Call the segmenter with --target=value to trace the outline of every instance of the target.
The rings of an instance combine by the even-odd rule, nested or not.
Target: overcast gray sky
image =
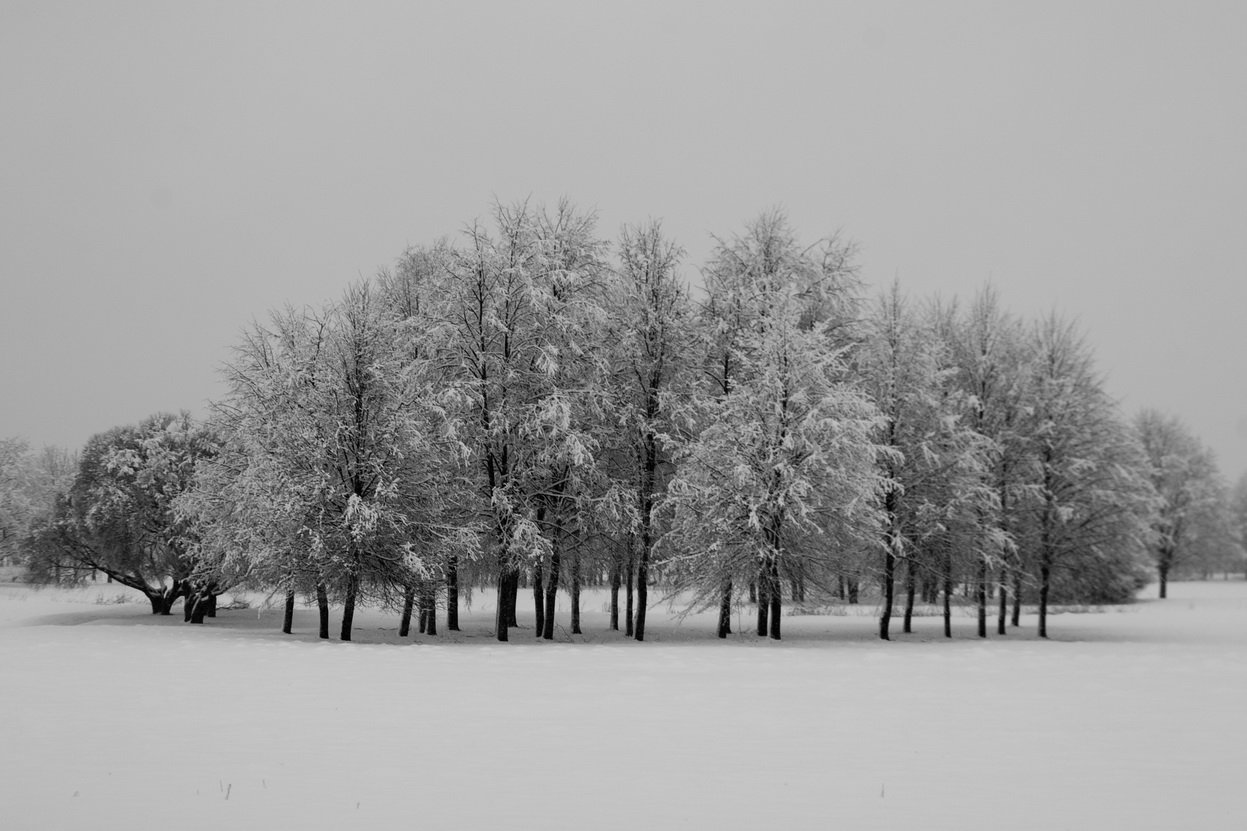
[[[863,276],[877,288],[897,277],[912,295],[970,295],[990,278],[1011,310],[1032,317],[1054,308],[1080,320],[1126,413],[1148,405],[1178,415],[1216,451],[1228,479],[1247,472],[1247,273],[1247,3],[682,3],[61,3],[0,1],[0,436],[20,435],[32,442],[80,446],[90,434],[162,410],[195,410],[221,392],[216,373],[242,325],[283,303],[320,303],[413,245],[455,232],[498,200],[568,198],[599,211],[601,234],[614,238],[621,223],[659,216],[689,252],[689,276],[710,248],[709,233],[730,233],[761,210],[781,205],[806,239],[838,230],[861,244]]]

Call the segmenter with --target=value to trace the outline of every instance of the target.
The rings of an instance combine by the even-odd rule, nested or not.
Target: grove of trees
[[[380,604],[400,614],[403,636],[417,613],[421,632],[458,628],[461,598],[478,587],[497,589],[495,636],[505,642],[518,626],[522,587],[531,589],[535,636],[553,638],[560,590],[570,597],[569,630],[580,632],[580,590],[588,583],[610,587],[610,627],[644,641],[647,610],[660,600],[718,612],[718,636],[730,634],[734,610],[752,609],[757,635],[780,639],[785,603],[811,609],[869,598],[879,604],[879,637],[890,639],[896,614],[907,633],[921,608],[941,607],[950,638],[952,607],[969,599],[985,638],[994,598],[997,634],[1019,625],[1023,604],[1035,606],[1043,637],[1051,604],[1128,602],[1155,572],[1162,598],[1172,576],[1242,569],[1247,521],[1247,480],[1228,488],[1211,453],[1178,420],[1150,410],[1128,420],[1105,391],[1090,348],[1075,325],[1055,314],[1028,321],[1006,312],[989,286],[968,302],[911,299],[897,284],[870,297],[858,279],[856,249],[837,237],[801,241],[782,212],[767,212],[716,242],[694,289],[687,280],[683,251],[657,221],[623,228],[614,244],[599,235],[594,215],[564,203],[501,206],[458,236],[404,252],[394,265],[321,307],[286,307],[244,331],[224,372],[228,390],[203,424],[183,414],[161,414],[93,436],[79,455],[0,441],[0,558],[23,563],[31,579],[55,583],[105,577],[144,593],[159,614],[184,597],[186,619],[201,623],[221,593],[237,586],[272,592],[285,601],[284,631],[290,632],[297,598],[315,598],[321,638],[330,637],[330,607],[342,608],[340,639],[350,640],[357,603]]]

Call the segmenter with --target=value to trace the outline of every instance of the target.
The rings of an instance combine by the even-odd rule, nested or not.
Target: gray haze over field
[[[729,234],[761,210],[781,204],[805,239],[838,230],[861,245],[862,276],[877,289],[898,278],[913,296],[971,294],[990,279],[1011,310],[1032,317],[1054,308],[1080,320],[1126,413],[1152,406],[1179,416],[1215,450],[1230,480],[1247,471],[1247,48],[1247,3],[933,3],[703,4],[61,3],[0,1],[0,435],[78,448],[91,434],[162,409],[205,412],[205,401],[222,393],[216,371],[243,325],[285,302],[318,304],[414,245],[453,233],[500,201],[568,199],[599,211],[601,235],[613,239],[622,223],[659,217],[687,250],[690,280],[711,246],[710,233]]]

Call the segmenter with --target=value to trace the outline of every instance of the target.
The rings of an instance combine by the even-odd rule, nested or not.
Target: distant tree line
[[[16,439],[0,443],[0,551],[44,581],[75,581],[97,573],[145,593],[155,613],[168,614],[179,597],[187,619],[202,622],[223,590],[242,586],[279,592],[289,633],[298,596],[316,599],[321,637],[330,637],[330,605],[342,607],[340,638],[350,640],[356,604],[377,602],[401,611],[403,636],[417,615],[421,632],[457,628],[460,598],[475,586],[498,589],[496,636],[507,641],[529,589],[537,636],[553,638],[559,590],[571,596],[569,628],[579,633],[579,592],[586,583],[610,587],[610,626],[643,641],[654,588],[697,609],[718,609],[718,636],[730,634],[733,609],[752,608],[758,635],[780,639],[784,604],[852,603],[878,592],[880,638],[889,639],[896,617],[908,633],[917,603],[942,605],[946,636],[956,595],[972,597],[980,636],[1018,625],[1023,603],[1037,605],[1041,637],[1053,602],[1109,603],[1129,601],[1156,570],[1162,598],[1171,576],[1243,567],[1247,485],[1227,489],[1210,452],[1177,420],[1147,410],[1128,423],[1105,392],[1091,349],[1074,325],[1055,314],[1027,321],[1007,313],[989,287],[968,302],[910,299],[895,285],[870,298],[859,281],[855,246],[836,237],[801,242],[781,212],[764,213],[735,235],[717,238],[695,293],[681,274],[684,253],[656,222],[624,228],[613,245],[598,236],[594,217],[562,202],[550,209],[504,205],[457,237],[406,251],[391,268],[351,286],[337,303],[280,309],[244,332],[224,373],[229,390],[204,424],[182,412],[96,434],[76,458],[51,450],[38,457]]]

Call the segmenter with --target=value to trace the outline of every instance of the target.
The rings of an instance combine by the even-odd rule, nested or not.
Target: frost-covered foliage
[[[880,409],[882,419],[875,438],[886,451],[879,454],[880,473],[885,481],[882,498],[881,581],[883,600],[879,635],[888,639],[896,572],[904,566],[906,595],[905,631],[909,631],[915,597],[920,583],[930,587],[952,583],[954,549],[962,558],[977,551],[979,559],[1002,547],[997,526],[980,520],[994,516],[1000,502],[988,481],[988,468],[993,459],[994,441],[969,426],[973,397],[958,384],[958,370],[953,364],[953,346],[940,335],[937,315],[921,318],[896,285],[876,299],[866,318],[866,334],[854,362],[864,388]]]
[[[83,577],[100,570],[119,583],[141,590],[152,601],[153,611],[168,613],[168,605],[186,589],[184,583],[198,570],[193,551],[199,529],[176,511],[177,500],[191,488],[197,465],[217,453],[216,435],[185,413],[154,415],[135,426],[117,427],[88,440],[69,492],[31,528],[29,567],[34,578],[45,580],[62,580],[69,576]]]
[[[28,490],[30,460],[29,448],[26,442],[16,437],[0,439],[0,565],[8,565],[18,554],[17,542],[28,526],[31,513],[31,508]]]
[[[610,412],[601,426],[604,435],[600,443],[611,450],[613,490],[600,506],[617,520],[617,550],[624,552],[611,562],[612,583],[616,587],[614,615],[618,626],[617,592],[622,573],[626,573],[631,592],[631,576],[635,567],[638,599],[634,625],[630,609],[625,629],[639,640],[644,640],[650,565],[663,528],[657,509],[665,493],[673,469],[671,455],[662,437],[675,429],[673,414],[688,402],[696,384],[697,331],[691,298],[677,271],[684,252],[663,233],[660,223],[623,228],[618,245],[618,265],[610,272],[606,301],[610,310],[606,331],[609,340],[607,390]]]
[[[273,315],[270,325],[249,330],[227,370],[230,394],[216,405],[213,425],[222,437],[221,454],[201,468],[195,491],[179,507],[201,525],[200,553],[222,571],[262,585],[327,592],[351,605],[362,592],[387,600],[437,573],[448,552],[466,547],[473,537],[471,523],[459,523],[454,515],[463,492],[457,470],[465,451],[458,437],[460,396],[455,388],[436,385],[433,358],[438,332],[400,320],[381,302],[372,286],[363,282],[349,289],[341,302],[318,311],[287,309]]]
[[[1146,455],[1147,473],[1158,498],[1153,523],[1152,551],[1163,598],[1171,571],[1195,559],[1201,546],[1224,549],[1232,545],[1233,539],[1228,528],[1217,528],[1226,522],[1225,486],[1221,479],[1214,455],[1177,419],[1148,408],[1137,415],[1133,426]],[[1211,542],[1220,536],[1220,543]]]
[[[843,333],[853,301],[850,274],[800,247],[780,214],[768,214],[751,225],[744,236],[720,243],[706,276],[708,298],[704,320],[708,335],[708,383],[681,414],[688,435],[678,442],[677,469],[666,500],[672,528],[665,542],[668,567],[699,604],[720,603],[721,629],[734,593],[752,582],[759,597],[759,633],[778,638],[783,583],[824,585],[835,569],[837,552],[869,546],[877,535],[877,498],[883,484],[876,467],[878,410],[859,387],[851,383]]]
[[[1051,314],[1034,325],[1028,337],[1027,408],[1024,417],[1026,487],[1021,498],[1014,533],[1023,563],[1037,581],[1041,635],[1046,634],[1046,612],[1054,572],[1065,572],[1066,599],[1087,602],[1129,600],[1139,588],[1140,556],[1147,544],[1152,494],[1139,446],[1096,376],[1091,350],[1072,324]],[[1072,597],[1067,593],[1073,583],[1085,589]]]
[[[78,454],[56,446],[46,446],[37,451],[32,450],[21,438],[0,439],[0,565],[25,564],[25,542],[32,525],[54,509],[58,498],[68,493],[78,469]]]
[[[858,280],[855,247],[833,236],[804,245],[780,211],[767,212],[717,244],[702,270],[704,295],[693,295],[680,274],[683,252],[656,222],[624,228],[614,247],[597,236],[595,217],[564,202],[550,208],[503,204],[459,235],[406,251],[395,264],[321,309],[285,308],[246,332],[225,372],[229,392],[214,407],[208,431],[172,416],[93,438],[65,500],[31,488],[33,457],[19,442],[0,443],[0,525],[33,528],[41,551],[78,551],[78,565],[60,555],[39,560],[44,576],[104,566],[157,594],[161,581],[219,586],[240,582],[286,594],[288,623],[298,594],[316,594],[325,638],[330,600],[344,603],[343,638],[348,638],[358,598],[404,605],[403,632],[417,599],[429,628],[444,595],[448,627],[455,629],[460,595],[484,584],[500,588],[495,635],[507,640],[523,580],[533,589],[534,633],[552,639],[559,590],[571,593],[570,630],[578,633],[580,581],[610,579],[611,627],[619,628],[619,591],[626,587],[626,631],[644,640],[652,589],[719,611],[719,634],[728,634],[734,608],[756,606],[759,633],[779,637],[783,602],[880,599],[880,635],[888,638],[898,580],[903,581],[906,632],[917,601],[944,603],[946,635],[956,594],[975,597],[980,635],[986,636],[988,597],[996,592],[1002,634],[1011,598],[1015,626],[1022,602],[1123,600],[1141,584],[1140,553],[1154,547],[1163,586],[1169,567],[1241,563],[1247,496],[1231,500],[1203,446],[1157,414],[1145,413],[1131,432],[1104,391],[1090,351],[1071,326],[1052,316],[1031,325],[1004,310],[989,287],[966,304],[910,302],[897,287],[866,303]]]
[[[601,403],[599,355],[604,311],[600,301],[605,245],[595,237],[595,218],[561,202],[552,212],[522,205],[495,208],[493,231],[478,223],[465,231],[463,246],[446,252],[444,277],[430,314],[446,328],[444,379],[464,397],[463,435],[471,453],[487,531],[487,559],[504,591],[496,631],[502,641],[514,619],[520,571],[545,565],[550,574],[557,572],[556,547],[574,518],[589,482],[597,477],[597,439],[588,426]]]

